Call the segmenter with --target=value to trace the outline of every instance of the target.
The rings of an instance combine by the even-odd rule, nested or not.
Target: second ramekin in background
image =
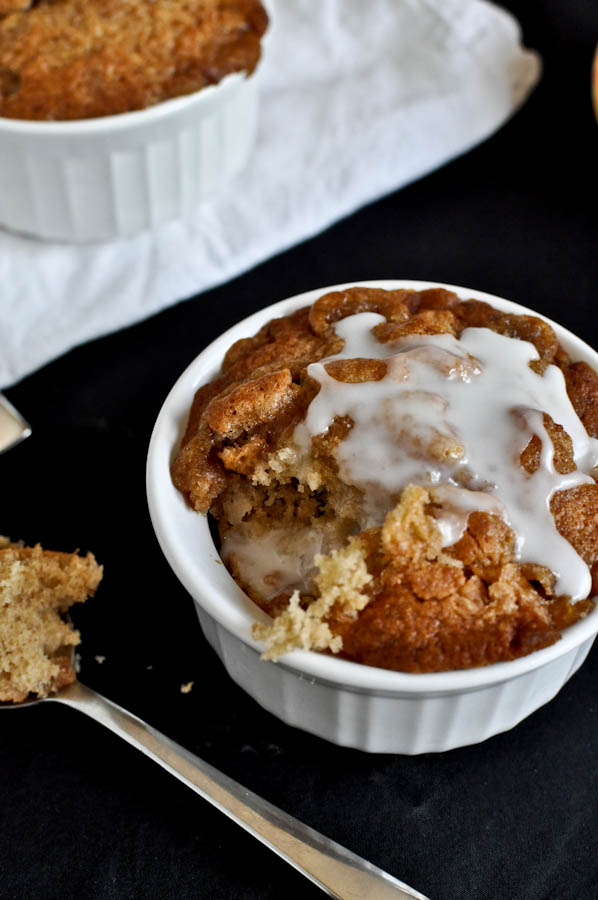
[[[185,96],[161,102],[147,109],[87,120],[47,122],[0,118],[0,227],[45,239],[78,242],[100,241],[129,236],[191,213],[200,202],[214,195],[240,171],[248,157],[257,130],[259,65],[249,77],[242,72],[229,74],[222,81]],[[267,35],[262,38],[262,56],[267,42]]]
[[[256,620],[267,621],[267,617],[239,588],[223,564],[214,545],[207,518],[192,510],[171,482],[170,463],[185,426],[195,390],[216,376],[225,353],[234,341],[255,334],[267,321],[313,303],[320,295],[350,286],[325,287],[272,305],[245,319],[208,346],[187,368],[168,395],[155,425],[148,456],[147,488],[150,513],[157,538],[173,570],[194,599],[202,629],[232,678],[265,708],[287,722],[334,742],[368,751],[412,754],[447,750],[474,743],[511,728],[555,696],[584,660],[598,631],[598,606],[588,616],[566,629],[557,643],[512,661],[463,670],[416,675],[366,666],[317,652],[293,651],[276,663],[259,659],[261,645],[252,639],[251,626]],[[504,311],[520,314],[538,313],[498,297],[452,285],[413,281],[375,281],[362,283],[367,287],[422,290],[437,286],[456,292],[461,298],[483,300]],[[571,333],[551,321],[559,341],[574,360],[583,360],[598,370],[598,354]]]

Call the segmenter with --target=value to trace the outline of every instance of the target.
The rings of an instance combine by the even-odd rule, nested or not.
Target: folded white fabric
[[[262,100],[258,140],[248,166],[224,196],[198,209],[193,221],[174,223],[127,241],[89,246],[50,244],[0,232],[0,387],[9,385],[77,344],[140,320],[175,302],[227,280],[277,252],[317,232],[367,202],[416,179],[478,143],[498,128],[526,98],[541,73],[538,55],[521,47],[518,24],[506,11],[481,0],[280,0],[274,7],[272,38],[262,71]],[[265,297],[267,303],[281,298]]]

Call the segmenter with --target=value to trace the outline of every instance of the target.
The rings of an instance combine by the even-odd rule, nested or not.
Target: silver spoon
[[[75,682],[60,692],[45,699],[77,709],[106,727],[160,765],[267,846],[330,896],[344,900],[426,900],[425,896],[392,876],[269,803],[157,731],[143,721],[79,682]],[[17,704],[0,704],[4,710],[33,705],[44,701],[33,699]]]
[[[31,435],[31,428],[15,408],[1,392],[0,394],[0,453],[11,448],[26,438]]]

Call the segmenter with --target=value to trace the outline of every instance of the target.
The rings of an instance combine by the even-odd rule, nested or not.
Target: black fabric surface
[[[598,897],[598,650],[593,653],[556,699],[513,730],[474,747],[415,758],[373,755],[340,748],[280,723],[231,682],[201,634],[193,605],[160,553],[147,515],[144,485],[145,454],[152,425],[168,389],[189,361],[221,331],[257,308],[309,288],[355,279],[405,277],[445,281],[486,290],[539,309],[598,346],[596,188],[598,177],[598,135],[589,100],[589,70],[598,28],[598,10],[591,0],[507,4],[521,19],[527,44],[540,49],[546,65],[543,81],[527,105],[502,131],[476,150],[418,183],[375,204],[309,242],[270,261],[226,286],[184,303],[144,323],[70,353],[7,392],[33,426],[33,437],[0,459],[2,532],[51,548],[93,550],[106,569],[99,595],[73,614],[83,634],[81,679],[138,715],[264,797],[429,895],[432,900],[591,900]],[[317,898],[323,895],[284,863],[150,761],[83,716],[53,703],[3,714],[0,729],[0,898],[210,898]],[[192,693],[181,695],[179,685],[193,679]]]

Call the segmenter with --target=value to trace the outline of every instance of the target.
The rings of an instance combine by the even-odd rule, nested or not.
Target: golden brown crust
[[[563,369],[568,394],[577,413],[589,434],[594,437],[598,437],[598,405],[596,401],[598,394],[598,374],[585,362],[568,363]]]
[[[382,323],[376,326],[372,330],[377,339],[383,343],[412,334],[432,334],[449,333],[453,335],[457,333],[457,321],[454,315],[450,310],[440,309],[422,309],[416,312],[406,321],[397,323],[390,322]]]
[[[221,376],[213,382],[200,388],[195,395],[181,447],[173,462],[172,471],[173,481],[196,510],[206,513],[227,484],[227,468],[234,472],[238,471],[238,460],[245,452],[239,453],[240,448],[249,445],[248,454],[256,463],[277,447],[283,434],[301,419],[317,388],[305,372],[309,362],[334,354],[342,348],[342,342],[331,332],[324,336],[314,335],[308,324],[309,309],[302,309],[288,317],[272,320],[253,337],[236,342],[228,351],[223,363]],[[226,398],[232,395],[242,399],[243,411],[239,421],[237,415],[225,424]],[[264,390],[259,389],[266,384],[281,403],[273,415],[268,415]],[[226,447],[227,433],[234,434],[235,448]],[[255,397],[256,407],[252,410],[250,396]],[[212,419],[210,409],[217,412]]]
[[[387,364],[383,360],[367,359],[357,358],[359,359],[342,359],[333,361],[325,364],[324,368],[329,375],[336,380],[347,383],[362,383],[370,381],[378,381],[383,379],[387,373]]]
[[[551,508],[558,530],[572,545],[585,562],[591,567],[598,561],[598,484],[586,484],[553,494],[551,502]]]
[[[230,392],[213,398],[207,406],[204,414],[206,422],[216,435],[230,439],[234,439],[251,428],[269,421],[281,413],[286,406],[292,403],[295,395],[299,389],[293,384],[289,368],[267,374],[236,386]]]
[[[69,0],[40,0],[32,5],[20,0],[0,0],[0,116],[22,119],[53,120],[83,119],[142,109],[167,99],[194,92],[236,71],[253,72],[260,55],[260,39],[267,26],[267,17],[260,0]]]
[[[404,290],[386,291],[373,288],[355,287],[339,291],[335,291],[324,295],[314,302],[309,313],[309,324],[314,334],[321,335],[328,332],[332,324],[348,316],[366,312],[373,312],[384,316],[388,322],[399,322],[408,319],[410,312],[407,300],[412,292]]]
[[[562,474],[573,472],[576,468],[573,456],[573,448],[571,439],[561,426],[553,421],[550,416],[544,413],[543,424],[552,443],[554,451],[553,463],[556,471]],[[537,435],[533,435],[528,445],[520,455],[521,464],[530,475],[540,467],[541,442]]]
[[[341,352],[342,342],[331,326],[342,318],[360,312],[376,312],[386,319],[372,330],[381,343],[408,334],[451,333],[458,337],[466,327],[484,327],[534,344],[541,358],[530,365],[541,375],[550,363],[562,369],[572,403],[591,434],[598,434],[598,376],[585,364],[571,363],[549,325],[534,316],[506,314],[480,301],[463,301],[446,289],[386,291],[359,287],[326,294],[309,307],[268,323],[254,336],[235,343],[226,355],[220,376],[196,394],[183,444],[174,461],[172,478],[196,509],[216,515],[223,540],[238,533],[250,540],[282,527],[300,536],[320,532],[333,551],[321,553],[319,565],[335,568],[342,548],[344,564],[359,577],[333,596],[330,583],[324,588],[322,569],[303,593],[286,589],[266,597],[246,582],[233,554],[227,564],[240,584],[263,609],[279,618],[268,652],[273,657],[285,648],[308,645],[337,652],[340,638],[344,657],[374,665],[411,671],[439,671],[511,659],[558,640],[560,630],[588,613],[593,603],[554,596],[555,577],[546,567],[516,561],[514,534],[501,518],[482,511],[471,512],[463,536],[452,546],[443,550],[433,516],[434,492],[423,502],[421,487],[407,490],[382,527],[363,532],[363,494],[340,479],[335,450],[354,426],[350,416],[336,417],[325,432],[312,438],[309,462],[298,458],[289,439],[319,387],[307,374],[307,364]],[[596,590],[598,581],[598,485],[589,484],[553,495],[551,506],[557,528],[590,566]],[[339,359],[325,364],[330,377],[350,383],[379,380],[386,375],[386,362],[372,359]],[[553,445],[555,469],[562,474],[575,471],[571,439],[560,425],[544,414],[543,426]],[[521,466],[531,474],[540,466],[541,439],[534,435],[520,457]],[[355,602],[356,589],[366,598],[362,607]]]

